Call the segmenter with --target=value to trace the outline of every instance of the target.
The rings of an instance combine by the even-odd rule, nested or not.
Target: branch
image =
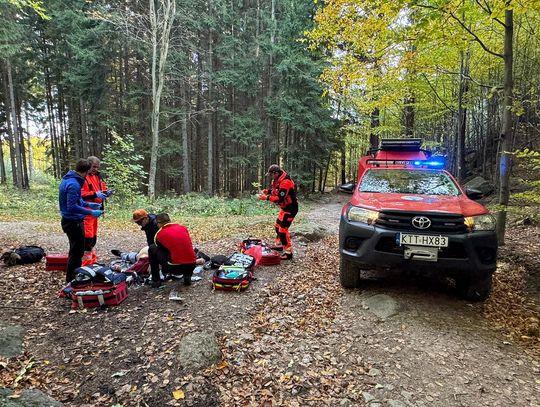
[[[504,55],[495,52],[489,49],[477,35],[469,28],[457,17],[450,11],[446,11],[436,7],[428,5],[420,4],[416,4],[417,7],[430,9],[438,11],[444,13],[448,15],[458,23],[463,29],[468,32],[478,44],[488,53],[499,58],[504,59]]]
[[[442,102],[442,103],[448,110],[454,114],[456,113],[455,109],[447,105],[447,103],[441,98],[436,90],[431,83],[424,72],[422,75],[434,93],[438,100]]]
[[[486,13],[491,16],[492,11],[487,2],[486,1],[485,5],[481,4],[480,0],[475,0],[476,4]],[[500,24],[504,28],[506,28],[506,25],[501,21],[497,18],[492,18],[492,19]]]
[[[435,67],[436,71],[444,74],[448,74],[460,76],[465,79],[469,80],[480,87],[488,89],[495,89],[500,90],[504,89],[504,87],[499,85],[497,86],[484,84],[479,82],[469,75],[466,75],[460,72],[455,72],[444,69],[442,69],[438,67]]]

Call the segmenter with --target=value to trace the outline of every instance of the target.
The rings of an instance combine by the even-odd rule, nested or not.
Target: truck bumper
[[[483,231],[468,233],[450,233],[443,235],[449,238],[449,247],[438,249],[437,261],[426,261],[415,259],[406,259],[404,247],[396,244],[396,235],[400,232],[430,235],[429,232],[407,231],[394,230],[355,222],[350,222],[342,216],[340,221],[339,236],[340,255],[346,260],[356,263],[366,268],[396,268],[430,272],[442,272],[451,276],[481,276],[490,275],[495,271],[498,245],[495,232]]]

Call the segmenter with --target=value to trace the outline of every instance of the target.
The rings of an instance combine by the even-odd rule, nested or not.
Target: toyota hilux
[[[361,270],[378,268],[411,269],[420,272],[434,272],[454,280],[458,292],[468,300],[484,301],[490,294],[496,263],[498,246],[495,219],[486,207],[475,201],[482,195],[476,190],[464,190],[450,173],[444,169],[445,163],[442,157],[432,156],[430,152],[421,148],[421,139],[387,139],[382,141],[378,149],[370,150],[367,155],[359,160],[358,183],[350,200],[342,209],[339,232],[340,268],[340,282],[344,288],[358,287],[361,281]]]

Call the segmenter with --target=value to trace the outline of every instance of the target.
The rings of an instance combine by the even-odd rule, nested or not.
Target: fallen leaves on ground
[[[493,324],[496,329],[503,331],[511,340],[519,342],[531,352],[540,355],[540,320],[538,296],[540,292],[540,276],[538,272],[538,264],[540,264],[540,228],[533,226],[527,227],[515,227],[507,229],[506,245],[500,248],[499,259],[499,266],[494,276],[494,283],[493,292],[485,304],[485,316]],[[537,290],[536,297],[530,292],[531,288]]]

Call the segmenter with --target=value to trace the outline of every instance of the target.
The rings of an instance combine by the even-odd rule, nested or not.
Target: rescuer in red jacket
[[[292,259],[293,254],[291,241],[290,237],[289,228],[298,212],[298,203],[296,193],[295,184],[289,175],[276,164],[271,164],[266,175],[271,177],[272,185],[270,189],[265,190],[259,195],[259,199],[269,201],[278,205],[280,209],[275,225],[276,235],[277,233],[276,244],[282,246],[283,252],[280,259]]]
[[[102,179],[99,171],[100,167],[100,161],[96,156],[91,156],[86,159],[92,164],[81,190],[81,195],[83,200],[87,202],[96,203],[100,203],[100,210],[104,211],[104,201],[110,194],[105,184]],[[97,259],[95,248],[97,242],[98,218],[91,216],[86,216],[84,219],[85,245],[82,261],[83,266],[96,263]]]
[[[175,223],[171,223],[169,215],[165,213],[161,213],[156,216],[156,221],[159,229],[155,236],[155,244],[149,245],[149,257],[152,279],[152,287],[156,288],[160,286],[160,265],[163,274],[172,274],[176,275],[183,274],[184,278],[184,285],[188,286],[191,285],[191,279],[196,263],[196,256],[188,230],[185,226]]]

